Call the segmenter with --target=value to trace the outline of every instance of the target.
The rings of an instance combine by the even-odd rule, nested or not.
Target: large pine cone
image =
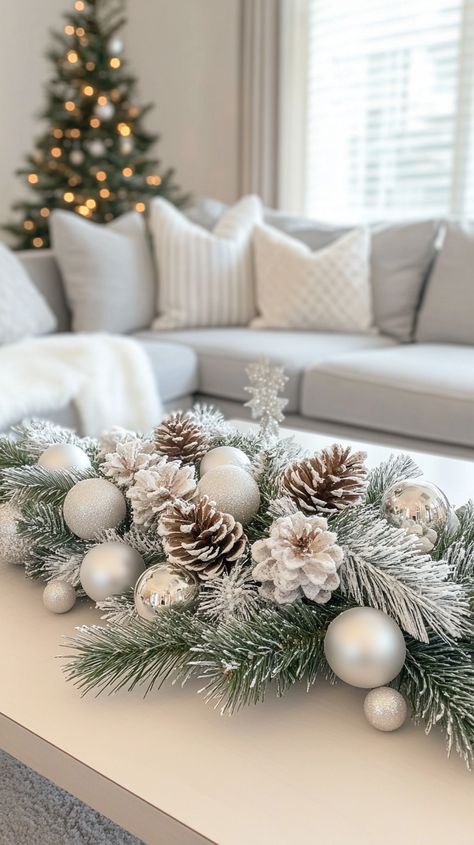
[[[171,460],[179,460],[184,464],[194,464],[199,462],[208,450],[209,437],[206,431],[190,413],[185,413],[178,411],[165,418],[155,430],[155,442],[158,452]]]
[[[214,503],[205,496],[194,502],[175,501],[163,514],[158,529],[163,541],[163,546],[170,562],[192,572],[201,580],[206,580],[220,575],[244,554],[247,540],[242,527],[230,514],[223,513],[217,510]]]
[[[334,444],[311,457],[291,464],[282,476],[281,485],[281,492],[292,499],[304,514],[311,515],[316,513],[328,515],[359,503],[365,494],[366,488],[367,470],[365,466],[366,452],[351,452],[350,447],[339,444]]]

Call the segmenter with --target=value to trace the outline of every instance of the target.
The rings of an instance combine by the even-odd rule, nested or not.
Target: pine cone
[[[191,413],[185,413],[178,411],[165,418],[155,430],[155,444],[159,453],[173,460],[179,460],[184,464],[197,464],[208,450],[209,438],[208,434]]]
[[[327,515],[355,505],[363,498],[366,488],[367,471],[365,466],[366,452],[351,452],[350,447],[339,444],[334,444],[309,458],[291,464],[281,478],[281,492],[292,499],[301,511],[307,515],[318,513]]]
[[[220,575],[244,554],[247,540],[242,527],[230,514],[220,512],[209,498],[205,496],[195,502],[175,501],[163,514],[158,527],[158,531],[162,538],[164,548],[170,562],[192,572],[203,581]]]

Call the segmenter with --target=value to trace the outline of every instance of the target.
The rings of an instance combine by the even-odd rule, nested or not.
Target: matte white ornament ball
[[[208,470],[200,480],[197,489],[197,496],[207,496],[216,503],[218,510],[232,515],[236,520],[242,524],[249,522],[259,509],[261,499],[258,485],[252,476],[245,470],[238,466],[224,465]]]
[[[74,165],[81,165],[84,160],[84,152],[80,149],[75,149],[70,152],[69,157],[70,162]]]
[[[76,594],[73,586],[64,580],[56,579],[49,582],[46,586],[43,593],[43,603],[46,609],[51,612],[59,614],[68,612],[75,605],[76,599]]]
[[[197,582],[193,576],[184,570],[180,572],[171,570],[166,563],[160,563],[146,569],[140,576],[135,586],[134,599],[136,611],[141,618],[148,620],[152,620],[165,608],[183,609],[191,604],[197,597],[199,590]]]
[[[379,687],[369,692],[365,698],[364,703],[364,713],[370,725],[378,730],[388,732],[399,729],[406,721],[408,710],[405,699],[401,693],[396,690],[389,687]]]
[[[337,677],[354,687],[369,688],[382,686],[393,680],[399,673],[405,663],[406,649],[404,637],[399,627],[391,617],[379,610],[367,607],[356,607],[343,612],[330,623],[324,640],[324,649],[327,662]]]
[[[229,465],[237,466],[246,469],[250,469],[250,461],[247,455],[241,450],[235,447],[229,446],[221,446],[212,449],[205,454],[200,464],[200,473],[201,477],[210,470],[220,466]]]
[[[98,139],[95,139],[88,142],[87,146],[88,150],[92,156],[96,157],[100,157],[104,155],[105,151],[105,146],[102,140]]]
[[[112,483],[102,478],[90,478],[78,482],[69,491],[64,499],[63,513],[66,524],[75,535],[85,540],[93,539],[100,531],[115,528],[126,518],[126,501],[122,492]]]
[[[84,450],[73,444],[56,444],[48,447],[43,451],[38,460],[38,465],[51,470],[69,470],[73,469],[84,470],[89,469],[91,465],[90,459]]]
[[[109,54],[118,54],[122,52],[123,48],[123,43],[120,38],[116,36],[112,36],[109,40],[107,46]]]
[[[95,113],[100,119],[105,121],[109,120],[113,117],[115,113],[115,108],[112,102],[107,102],[99,105],[99,102],[94,108]]]
[[[118,541],[113,541],[100,544],[91,549],[85,556],[82,562],[80,570],[80,578],[81,586],[89,597],[95,601],[101,601],[109,597],[121,594],[133,588],[138,578],[145,569],[145,565],[142,557],[137,551],[126,544]]]

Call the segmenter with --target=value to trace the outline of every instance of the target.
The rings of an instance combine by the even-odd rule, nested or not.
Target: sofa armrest
[[[58,322],[58,331],[66,331],[70,330],[71,319],[65,296],[63,284],[60,272],[52,250],[46,249],[42,250],[20,250],[16,254],[32,281],[47,301],[57,318]]]

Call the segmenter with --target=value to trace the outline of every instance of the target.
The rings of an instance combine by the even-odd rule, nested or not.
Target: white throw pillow
[[[93,223],[72,212],[57,210],[51,215],[51,231],[53,247],[62,275],[67,299],[72,313],[72,326],[74,331],[103,331],[117,333],[131,332],[149,326],[155,312],[155,282],[151,251],[148,241],[145,221],[139,212],[130,212],[105,225]]]
[[[270,226],[261,225],[256,227],[254,235],[257,291],[257,304],[260,316],[252,323],[257,327],[349,332],[367,332],[372,328],[373,320],[370,278],[370,236],[367,229],[355,229],[324,248],[314,252],[305,244]]]
[[[169,202],[157,197],[151,204],[151,222],[159,279],[158,303],[159,315],[153,323],[153,329],[216,326],[246,325],[256,314],[254,293],[251,238],[254,227],[262,218],[262,207],[258,196],[246,196],[224,214],[211,233],[191,222]]]
[[[21,263],[11,250],[0,243],[0,345],[16,341],[26,337],[41,335],[54,331],[57,324],[56,318],[45,299],[33,284]]]

